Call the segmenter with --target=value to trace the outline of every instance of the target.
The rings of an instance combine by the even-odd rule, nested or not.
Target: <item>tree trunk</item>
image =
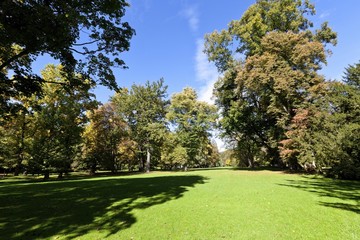
[[[147,150],[147,155],[145,169],[146,167],[146,173],[149,173],[150,171],[150,159],[151,155],[148,147]]]
[[[254,168],[253,159],[252,161],[251,157],[248,157],[248,164],[249,168]]]
[[[49,178],[49,174],[50,176],[49,170],[46,170],[44,173],[44,180],[48,180]]]
[[[90,174],[91,176],[95,175],[96,169],[96,163],[95,163],[91,164],[89,175]]]
[[[18,176],[20,172],[23,159],[24,143],[25,136],[26,124],[26,116],[24,112],[23,115],[23,122],[21,128],[21,138],[19,144],[17,157],[17,161],[15,169],[14,176]]]
[[[143,172],[144,170],[144,160],[142,155],[141,158],[139,160],[139,172]]]

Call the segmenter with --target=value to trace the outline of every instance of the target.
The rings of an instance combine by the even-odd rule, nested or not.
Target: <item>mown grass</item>
[[[325,179],[320,177],[265,171],[252,171],[228,169],[190,171],[186,173],[156,173],[128,176],[81,178],[60,181],[38,182],[10,181],[0,181],[0,239],[214,239],[360,239],[360,182]]]

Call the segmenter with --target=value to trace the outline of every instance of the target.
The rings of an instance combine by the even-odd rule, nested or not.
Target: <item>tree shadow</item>
[[[319,201],[319,204],[323,206],[328,207],[349,211],[360,214],[360,181],[339,180],[320,177],[302,176],[303,180],[287,180],[288,184],[279,184],[279,185],[287,187],[297,188],[305,191],[313,193],[323,198],[324,196],[323,201]]]
[[[206,167],[202,168],[189,168],[188,170],[189,172],[204,171],[218,171],[227,170],[231,170],[234,168],[232,167]]]
[[[261,166],[257,167],[252,167],[254,168],[248,167],[237,167],[231,168],[232,170],[237,171],[247,171],[254,172],[265,171],[282,172],[287,172],[287,170],[279,167],[264,166]]]
[[[57,235],[66,235],[69,240],[83,235],[95,230],[105,232],[109,236],[133,225],[137,220],[132,212],[135,209],[143,209],[182,197],[189,187],[193,187],[197,184],[204,184],[206,179],[200,176],[194,175],[190,176],[173,176],[126,178],[94,178],[70,181],[59,181],[39,183],[13,184],[0,185],[0,227],[2,234],[1,239],[49,239]]]

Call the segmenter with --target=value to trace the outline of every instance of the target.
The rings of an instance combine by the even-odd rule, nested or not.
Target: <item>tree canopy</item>
[[[315,14],[314,6],[307,1],[295,0],[259,0],[246,11],[240,20],[235,20],[230,23],[228,29],[222,30],[220,33],[216,31],[206,36],[205,49],[210,61],[214,61],[220,72],[225,72],[215,85],[216,104],[220,107],[223,116],[221,123],[225,136],[237,142],[239,150],[243,152],[242,156],[246,158],[250,166],[255,159],[263,159],[273,164],[281,164],[279,153],[279,142],[286,138],[285,133],[295,115],[297,109],[302,105],[325,79],[317,73],[326,62],[327,51],[325,48],[327,43],[336,44],[336,35],[325,22],[319,30],[311,31],[312,24],[305,16]],[[241,53],[244,59],[237,59],[237,53]]]
[[[128,23],[122,21],[128,3],[122,0],[72,1],[74,0],[39,1],[27,0],[19,1],[5,0],[0,2],[0,93],[1,115],[12,111],[17,105],[11,99],[22,95],[29,96],[42,90],[41,86],[46,80],[32,71],[32,63],[40,56],[46,54],[59,61],[64,68],[63,72],[66,76],[66,81],[59,83],[70,87],[81,84],[88,78],[113,89],[118,89],[112,67],[126,67],[125,62],[119,58],[120,53],[129,50],[130,40],[135,32]],[[72,78],[74,72],[81,74],[81,78]]]

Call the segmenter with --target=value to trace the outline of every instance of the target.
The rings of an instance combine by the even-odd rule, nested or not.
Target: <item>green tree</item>
[[[209,137],[211,136],[210,131],[213,130],[217,119],[216,107],[205,102],[199,101],[197,99],[197,95],[194,89],[187,87],[182,92],[174,94],[171,99],[171,103],[167,115],[167,119],[172,123],[180,142],[180,146],[186,149],[187,157],[187,161],[183,166],[186,171],[188,165],[196,165],[200,164],[202,149],[210,143]]]
[[[161,149],[161,164],[164,169],[169,170],[180,168],[180,167],[185,165],[186,164],[188,160],[188,156],[186,150],[181,144],[180,140],[177,134],[170,131],[166,133],[165,138],[166,139]]]
[[[5,0],[0,2],[0,93],[1,115],[9,112],[15,105],[11,99],[20,95],[29,96],[36,92],[41,92],[41,84],[47,80],[32,72],[31,64],[41,55],[48,54],[61,63],[64,67],[62,74],[66,76],[66,85],[75,86],[83,83],[87,84],[86,79],[96,79],[99,83],[114,89],[118,89],[111,67],[126,67],[124,61],[119,58],[120,53],[129,50],[130,40],[134,32],[127,22],[122,21],[128,3],[123,0],[111,0],[77,1],[72,0],[60,1],[37,1],[27,0],[19,1]],[[74,72],[81,73],[81,78],[72,76]]]
[[[242,149],[244,160],[251,167],[255,158],[264,157],[273,164],[279,164],[279,142],[285,138],[285,132],[295,114],[297,108],[305,101],[317,85],[325,81],[317,72],[326,61],[326,54],[325,45],[329,43],[336,44],[336,35],[325,22],[319,30],[312,32],[308,29],[313,25],[306,17],[306,14],[314,15],[314,6],[307,1],[295,0],[259,0],[246,11],[240,20],[235,20],[230,23],[229,28],[220,33],[216,31],[206,36],[205,49],[210,61],[214,61],[220,71],[225,73],[215,85],[216,103],[219,107],[223,116],[221,123],[225,136],[236,141],[238,145],[237,149]],[[245,58],[242,62],[236,58],[237,53],[242,53]]]
[[[30,130],[32,126],[30,126],[32,117],[30,112],[25,107],[13,115],[6,121],[3,121],[0,127],[0,140],[1,144],[0,149],[0,166],[9,171],[14,171],[15,176],[19,175],[20,171],[25,169],[27,162],[29,159],[29,147],[31,143]]]
[[[166,130],[166,125],[165,116],[168,103],[165,99],[167,95],[167,86],[164,86],[164,79],[159,79],[161,80],[152,83],[148,82],[143,86],[141,85],[133,85],[130,90],[124,89],[117,93],[111,100],[114,104],[117,112],[122,119],[127,123],[131,130],[132,139],[137,143],[139,148],[140,170],[150,171],[150,165],[151,155],[156,156],[160,159],[159,153],[161,144],[162,144]]]
[[[0,117],[0,142],[2,143],[0,149],[0,157],[3,167],[9,171],[13,172],[17,176],[22,171],[26,172],[26,171],[30,170],[29,161],[31,159],[30,152],[31,146],[33,142],[34,117],[34,113],[39,110],[39,104],[37,98],[33,96],[31,97],[21,97],[13,99],[15,103],[21,105],[16,113],[4,117]]]
[[[93,95],[89,91],[93,85],[89,82],[80,86],[65,90],[59,83],[66,81],[62,74],[63,66],[48,65],[42,72],[42,77],[51,83],[43,84],[43,97],[36,102],[41,108],[34,113],[33,128],[33,140],[31,152],[31,158],[29,165],[35,166],[42,169],[47,179],[51,171],[59,172],[59,178],[64,173],[69,171],[72,163],[79,152],[79,145],[81,142],[81,134],[87,119],[85,114],[86,110],[94,108],[97,102],[93,100]]]
[[[86,125],[83,135],[83,150],[82,148],[85,164],[85,168],[90,170],[90,174],[93,175],[99,167],[114,172],[120,169],[121,161],[120,157],[121,153],[120,144],[127,135],[129,130],[127,125],[115,111],[115,107],[113,103],[107,103],[92,112],[88,112],[88,117],[90,121],[88,125]]]
[[[303,168],[320,172],[326,170],[331,176],[348,179],[360,179],[360,150],[359,145],[360,137],[360,87],[359,80],[360,64],[355,64],[346,69],[344,78],[344,82],[328,82],[322,86],[322,90],[313,95],[311,104],[304,105],[304,109],[299,109],[292,122],[291,128],[286,133],[288,139],[282,141],[281,153],[286,161],[297,161]]]

